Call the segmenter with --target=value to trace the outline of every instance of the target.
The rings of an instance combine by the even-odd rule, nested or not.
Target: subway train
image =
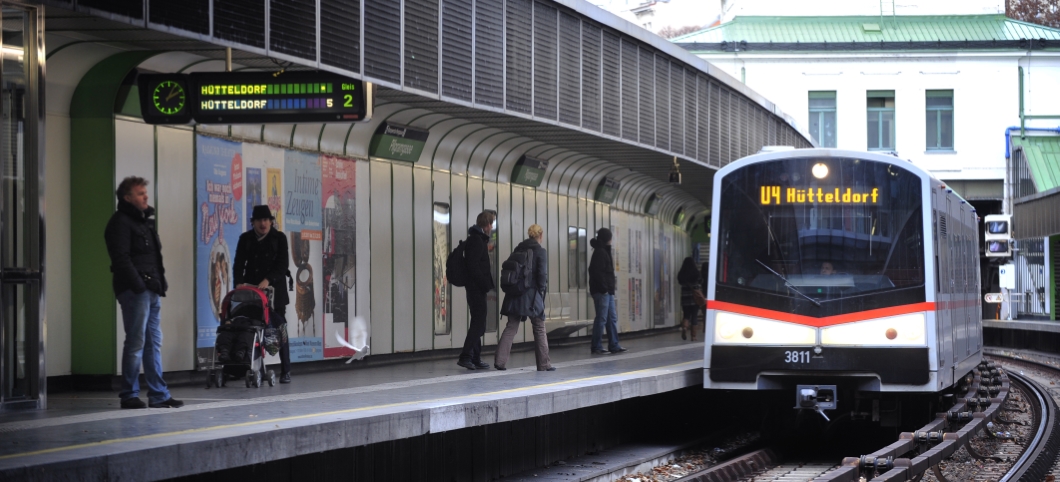
[[[793,392],[796,409],[821,412],[836,409],[844,399],[886,396],[886,392],[931,394],[946,391],[981,362],[983,351],[979,300],[978,219],[973,207],[945,184],[923,169],[891,155],[830,149],[794,149],[756,154],[733,162],[717,172],[714,179],[710,260],[712,269],[707,281],[704,372],[705,389],[776,390]]]

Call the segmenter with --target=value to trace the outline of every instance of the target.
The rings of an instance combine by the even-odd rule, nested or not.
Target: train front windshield
[[[730,173],[722,180],[715,300],[814,317],[823,317],[925,301],[923,210],[920,177],[892,164],[858,159],[794,158],[752,164]]]

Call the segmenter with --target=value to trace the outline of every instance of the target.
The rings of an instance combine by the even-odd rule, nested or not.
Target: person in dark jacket
[[[116,191],[119,206],[108,222],[105,231],[105,240],[111,263],[110,269],[113,274],[112,287],[121,308],[125,337],[122,356],[122,388],[119,394],[121,409],[155,408],[177,408],[183,406],[183,402],[173,399],[164,380],[161,356],[162,338],[160,312],[161,300],[168,288],[163,265],[160,240],[155,230],[154,209],[148,205],[147,182],[144,178],[129,176],[121,182]],[[141,365],[143,365],[150,400],[145,404],[138,396]]]
[[[281,342],[279,352],[281,363],[280,383],[290,383],[290,351],[285,316],[285,309],[289,302],[286,279],[288,272],[290,254],[286,236],[274,226],[275,219],[268,205],[253,206],[251,220],[253,227],[239,236],[233,266],[233,280],[236,287],[246,284],[260,288],[273,287],[273,305],[269,316],[270,326],[279,329],[282,334],[279,338]]]
[[[489,252],[494,248],[489,242],[495,215],[487,210],[478,215],[475,225],[469,227],[464,254],[468,277],[468,281],[465,288],[470,317],[470,321],[463,348],[457,363],[458,365],[471,370],[488,368],[489,365],[481,361],[481,338],[484,334],[487,314],[487,293],[495,288]]]
[[[702,281],[700,271],[696,266],[694,260],[690,257],[686,257],[681,268],[678,273],[677,280],[681,288],[681,304],[683,312],[681,335],[682,339],[686,339],[686,333],[690,333],[691,341],[696,341],[696,329],[699,319],[698,317],[699,307],[695,302],[693,291],[699,291],[702,293],[701,289]]]
[[[602,336],[605,326],[608,333],[608,351],[613,354],[626,351],[619,343],[617,325],[617,313],[615,301],[616,278],[613,257],[611,250],[612,234],[608,228],[602,228],[597,231],[597,236],[589,242],[594,250],[588,269],[589,279],[589,289],[594,301],[595,316],[592,334],[591,349],[592,354],[606,354],[602,347]]]
[[[520,322],[530,318],[535,344],[536,367],[538,371],[556,371],[550,362],[549,351],[544,322],[544,301],[547,294],[548,276],[547,252],[541,245],[543,238],[543,227],[533,223],[528,229],[529,238],[517,245],[516,250],[528,250],[532,252],[533,265],[532,272],[534,279],[533,288],[517,294],[505,294],[500,313],[508,317],[508,321],[499,341],[495,355],[494,368],[505,371],[514,337],[518,331]]]

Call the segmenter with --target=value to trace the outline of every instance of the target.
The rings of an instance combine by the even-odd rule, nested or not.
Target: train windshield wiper
[[[755,261],[770,272],[778,277],[784,281],[785,286],[789,289],[812,303],[818,307],[822,307],[819,301],[805,294],[796,288],[783,276],[772,269],[766,264],[757,259]]]

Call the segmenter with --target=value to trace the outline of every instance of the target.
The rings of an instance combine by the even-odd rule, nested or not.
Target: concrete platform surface
[[[359,369],[354,361],[349,370],[299,376],[295,364],[293,384],[245,389],[241,380],[231,380],[226,388],[179,387],[171,395],[188,403],[181,409],[119,410],[116,393],[74,393],[50,398],[48,411],[0,414],[0,480],[68,479],[73,480],[154,480],[196,474],[319,452],[544,415],[679,389],[702,384],[703,343],[682,342],[675,331],[623,342],[630,351],[622,354],[590,356],[587,344],[553,348],[551,355],[556,372],[539,372],[534,368],[533,351],[513,353],[508,370],[468,370],[455,366],[455,360],[426,361]]]
[[[1017,330],[1060,333],[1060,322],[1045,320],[983,320],[983,324],[984,328],[993,328],[1005,330]]]

